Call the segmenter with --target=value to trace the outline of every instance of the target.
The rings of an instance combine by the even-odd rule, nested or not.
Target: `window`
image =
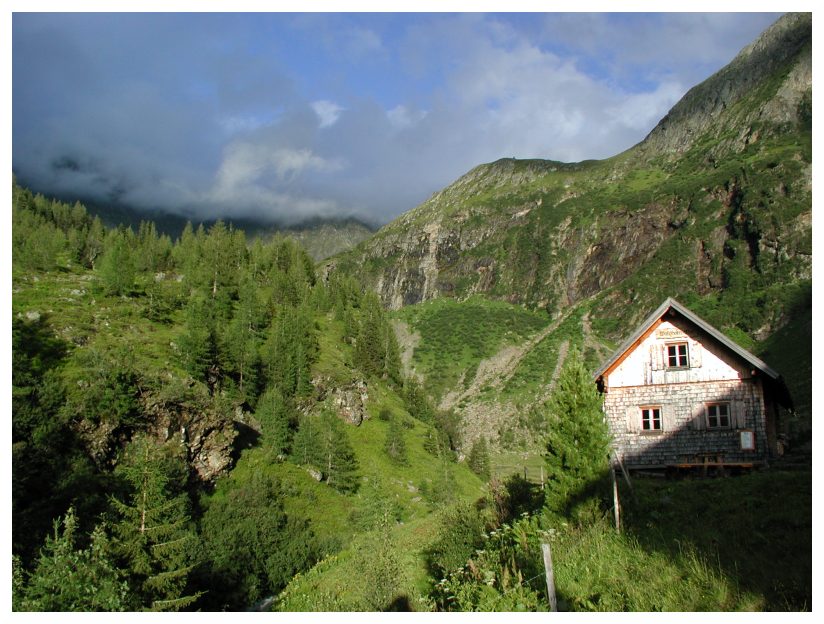
[[[729,428],[731,423],[730,418],[730,407],[729,403],[716,403],[707,405],[707,429],[714,429]]]
[[[667,366],[670,368],[685,368],[689,367],[688,350],[687,343],[668,344],[666,348],[667,356]]]
[[[662,431],[661,409],[660,407],[645,407],[641,409],[642,431]]]

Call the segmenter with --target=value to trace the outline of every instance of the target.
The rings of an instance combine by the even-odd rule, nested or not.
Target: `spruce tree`
[[[572,352],[568,357],[547,405],[549,414],[546,461],[547,469],[547,482],[545,492],[545,506],[550,513],[558,514],[581,520],[597,512],[597,508],[609,470],[608,458],[610,447],[610,438],[602,409],[602,400],[591,377],[577,352]]]
[[[328,485],[341,492],[355,492],[359,486],[358,465],[354,450],[349,441],[346,427],[339,418],[328,412],[321,415],[320,444],[320,458],[322,463],[320,467],[323,471]]]
[[[204,566],[209,592],[204,598],[208,608],[241,610],[247,609],[266,596],[279,592],[296,573],[312,565],[317,557],[314,535],[307,520],[296,513],[286,513],[283,504],[286,494],[279,481],[269,473],[259,471],[240,478],[230,475],[218,483],[215,496],[206,499],[206,509],[202,519],[202,529],[208,566]]]
[[[110,560],[108,540],[102,528],[98,527],[92,532],[90,547],[78,548],[76,536],[78,521],[71,507],[62,520],[55,522],[53,536],[47,537],[33,572],[26,578],[17,559],[14,563],[14,610],[27,611],[122,611],[131,610],[128,587],[121,573]]]
[[[314,416],[305,416],[300,419],[298,428],[294,436],[292,444],[291,456],[293,461],[299,464],[313,466],[319,469],[322,464],[320,433],[320,425],[319,418]]]
[[[373,292],[367,292],[361,302],[361,318],[353,355],[354,365],[367,375],[381,376],[384,369],[384,353],[383,342],[384,336],[382,330],[380,304]]]
[[[383,318],[383,332],[384,360],[383,377],[398,385],[402,384],[400,348],[397,341],[397,337],[390,321],[384,313]]]
[[[359,485],[358,462],[346,431],[346,425],[332,413],[325,412],[317,416],[304,417],[294,438],[292,448],[292,457],[299,463],[313,466],[321,472],[328,485],[341,492],[347,493],[356,491]]]
[[[179,339],[179,351],[184,367],[194,378],[200,381],[208,381],[208,371],[216,365],[218,357],[218,346],[216,332],[216,323],[213,303],[211,299],[195,293],[191,297],[186,307],[184,325],[184,332]]]
[[[184,491],[186,467],[179,442],[173,441],[162,447],[155,444],[146,436],[139,436],[129,444],[122,462],[115,471],[127,482],[130,491],[123,501],[113,497],[111,501],[117,520],[113,527],[115,537],[113,548],[128,568],[145,610],[158,611],[178,611],[192,604],[200,595],[186,593],[188,575],[196,562],[199,540],[191,522],[188,497]]]
[[[264,305],[257,293],[257,288],[250,276],[246,275],[242,279],[233,316],[226,327],[221,340],[224,368],[237,379],[240,397],[253,404],[258,395],[258,374],[261,367],[259,349],[262,339],[261,335],[266,318]]]
[[[292,410],[277,387],[269,388],[259,399],[256,406],[255,415],[261,426],[263,438],[267,446],[271,448],[279,455],[284,454],[289,445],[290,425]]]

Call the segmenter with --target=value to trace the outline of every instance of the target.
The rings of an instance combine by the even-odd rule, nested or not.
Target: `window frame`
[[[715,401],[706,403],[705,406],[706,428],[709,430],[730,430],[734,428],[733,425],[731,402],[729,401]],[[726,414],[721,415],[717,410],[715,415],[710,414],[711,408],[719,408],[724,406],[726,409]],[[727,424],[725,425],[720,424],[722,417],[726,417]],[[711,424],[711,418],[715,418],[718,424],[714,425]]]
[[[639,407],[640,411],[640,433],[649,435],[653,435],[663,433],[663,410],[661,405],[645,405]],[[653,414],[657,411],[657,419]],[[644,427],[648,422],[649,428]],[[653,426],[657,423],[657,427]]]
[[[690,351],[688,341],[682,341],[672,342],[665,343],[665,365],[667,370],[684,370],[690,368]],[[675,357],[676,363],[675,365],[670,364],[670,358]],[[675,348],[675,354],[670,356],[670,349]],[[679,347],[683,347],[684,352],[683,355],[679,353]],[[683,357],[684,364],[680,363]]]

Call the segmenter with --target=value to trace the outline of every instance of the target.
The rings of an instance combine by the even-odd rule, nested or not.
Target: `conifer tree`
[[[258,393],[258,373],[260,366],[259,350],[265,319],[265,310],[257,292],[257,287],[248,275],[243,278],[238,294],[238,299],[233,317],[227,326],[222,338],[222,350],[224,356],[226,370],[237,377],[240,396],[254,403]]]
[[[545,493],[546,508],[549,512],[564,515],[583,520],[587,514],[595,513],[609,468],[608,461],[610,438],[602,410],[602,400],[578,353],[573,351],[568,357],[547,406],[549,414],[546,461],[547,467],[547,481]]]
[[[116,472],[123,477],[131,491],[124,501],[113,497],[111,503],[118,520],[113,527],[115,537],[113,549],[127,565],[145,609],[155,611],[178,611],[191,605],[200,594],[186,594],[188,575],[196,561],[199,540],[190,520],[188,497],[183,490],[187,470],[180,443],[173,441],[163,447],[156,445],[146,436],[139,436],[129,444],[122,462]]]
[[[187,371],[196,379],[202,381],[208,381],[210,369],[215,368],[218,357],[218,348],[216,332],[216,325],[213,302],[210,298],[194,293],[190,298],[185,310],[184,333],[179,337],[180,356]]]
[[[103,252],[106,235],[106,230],[99,216],[95,216],[92,220],[85,234],[85,240],[81,252],[80,261],[83,266],[90,269],[94,269],[98,260]]]
[[[133,236],[130,230],[121,228],[110,232],[106,238],[105,249],[100,259],[97,269],[105,292],[111,295],[121,295],[129,293],[133,286],[136,272],[136,266],[132,251],[133,243]]]
[[[403,390],[403,395],[406,406],[411,416],[425,423],[435,423],[435,410],[420,384],[415,378],[407,378],[404,383]]]
[[[343,423],[334,415],[330,413],[324,413],[321,417],[321,426],[319,439],[320,445],[320,459],[322,463],[320,467],[323,471],[328,485],[341,492],[355,492],[359,486],[358,463]]]
[[[361,319],[353,356],[354,363],[364,374],[377,376],[381,375],[384,369],[384,354],[383,341],[384,337],[381,324],[381,308],[376,296],[371,292],[367,292],[364,296],[361,303]]]
[[[404,427],[397,415],[393,415],[390,419],[384,446],[384,450],[392,461],[403,466],[408,462]]]
[[[260,423],[262,430],[262,434],[266,444],[272,448],[278,455],[283,454],[289,446],[290,428],[290,422],[292,415],[292,410],[277,387],[269,389],[258,399],[255,412],[255,416]],[[304,463],[308,463],[304,458]]]
[[[25,579],[20,568],[19,560],[15,560],[14,609],[24,611],[123,611],[130,610],[128,586],[120,573],[109,559],[109,542],[102,528],[98,527],[92,533],[90,547],[78,549],[76,535],[78,521],[71,507],[62,519],[55,522],[53,536],[48,537],[32,573]]]
[[[311,310],[304,306],[296,308],[284,307],[273,321],[265,348],[265,362],[270,384],[279,388],[284,397],[289,398],[311,391],[311,366],[314,360],[317,346]]]
[[[300,419],[299,425],[293,439],[292,445],[291,456],[296,463],[304,465],[309,465],[319,468],[322,464],[322,460],[320,448],[320,418],[311,416],[305,416]]]
[[[261,470],[239,480],[231,475],[218,483],[216,496],[209,500],[202,522],[210,591],[205,597],[217,609],[246,609],[266,596],[280,591],[296,573],[312,565],[317,557],[314,535],[307,520],[294,513],[286,514],[283,504],[285,494],[281,485],[272,475]]]
[[[402,384],[400,349],[397,341],[397,337],[391,323],[384,315],[383,330],[384,336],[383,340],[384,350],[384,370],[383,377],[398,385]]]
[[[473,472],[484,480],[489,480],[491,474],[490,459],[487,441],[485,437],[481,435],[472,445],[468,459],[468,465]]]
[[[321,472],[328,485],[341,492],[355,492],[359,486],[358,463],[346,431],[346,426],[333,414],[325,412],[320,415],[304,417],[294,438],[292,456],[299,463],[313,466]]]

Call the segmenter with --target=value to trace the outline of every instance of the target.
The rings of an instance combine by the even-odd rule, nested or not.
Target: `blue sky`
[[[503,157],[540,158],[568,161],[609,157],[639,142],[687,90],[723,66],[777,18],[778,14],[434,13],[207,13],[98,14],[14,13],[12,19],[12,167],[20,180],[46,192],[182,213],[195,218],[238,217],[296,221],[312,216],[359,216],[381,224],[410,209],[476,165]]]

